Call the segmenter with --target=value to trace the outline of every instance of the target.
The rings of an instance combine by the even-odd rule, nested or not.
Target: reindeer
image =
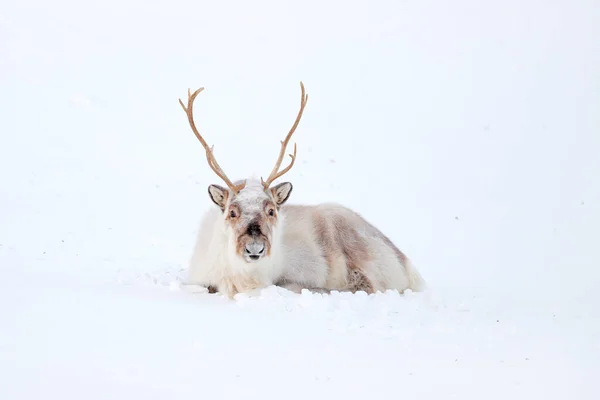
[[[288,172],[294,165],[296,158],[296,143],[288,167],[280,170],[287,146],[300,121],[308,99],[303,83],[300,81],[301,91],[300,109],[292,127],[283,141],[275,166],[266,180],[251,178],[232,182],[219,165],[213,153],[214,146],[209,147],[196,127],[193,115],[193,102],[203,87],[190,94],[189,88],[187,108],[179,98],[179,103],[187,115],[191,129],[204,148],[208,164],[217,176],[226,184],[227,188],[214,184],[208,185],[208,194],[215,206],[206,212],[201,222],[189,266],[189,284],[207,287],[210,293],[220,292],[231,299],[238,293],[247,293],[272,285],[280,286],[298,293],[303,289],[324,293],[334,290],[372,293],[394,289],[402,293],[407,289],[423,291],[426,283],[408,258],[379,230],[354,211],[338,204],[328,203],[313,205],[287,205],[293,187],[291,182],[285,182],[272,186],[273,182]]]

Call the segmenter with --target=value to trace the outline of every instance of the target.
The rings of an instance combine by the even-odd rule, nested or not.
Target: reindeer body
[[[271,230],[269,255],[251,263],[246,262],[236,249],[237,243],[235,230],[228,225],[225,213],[217,208],[211,208],[202,220],[189,267],[189,283],[214,288],[228,297],[273,285],[282,286],[297,292],[304,288],[315,291],[363,291],[370,293],[392,289],[402,292],[407,289],[418,291],[425,289],[425,282],[407,257],[382,233],[357,213],[341,205],[330,203],[315,205],[281,205],[278,211],[277,219]],[[246,186],[237,196],[243,198],[248,190],[248,197],[259,196],[263,188],[258,181],[248,180]]]
[[[189,283],[215,288],[231,298],[237,293],[253,291],[273,284],[283,286],[298,292],[303,288],[316,291],[363,291],[370,293],[392,289],[402,292],[408,288],[417,291],[425,289],[425,283],[410,261],[386,236],[357,213],[338,204],[300,205],[285,205],[292,191],[292,185],[289,181],[271,187],[272,183],[291,169],[296,159],[296,145],[289,166],[279,171],[287,145],[301,118],[308,98],[301,81],[301,104],[296,120],[281,145],[281,149],[274,167],[266,181],[252,178],[232,183],[216,161],[213,150],[205,141],[195,125],[192,108],[195,98],[204,88],[197,89],[193,94],[188,89],[188,106],[179,101],[188,118],[192,131],[204,147],[209,166],[229,186],[208,185],[209,197],[217,206],[206,213],[201,223],[189,268]]]

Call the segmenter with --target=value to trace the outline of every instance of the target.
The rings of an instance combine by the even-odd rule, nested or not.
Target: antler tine
[[[187,115],[190,126],[193,132],[204,148],[206,153],[207,161],[210,167],[226,184],[236,194],[245,187],[245,180],[242,184],[234,185],[226,175],[214,157],[213,150],[214,146],[209,147],[196,127],[193,115],[193,104],[197,95],[205,89],[202,87],[191,93],[188,87],[188,103],[187,108],[180,98],[179,103]]]
[[[266,190],[270,187],[271,183],[289,171],[295,163],[296,155],[296,144],[294,144],[294,153],[288,155],[292,158],[290,163],[284,170],[278,171],[281,164],[289,141],[296,129],[302,117],[304,109],[308,99],[308,95],[305,93],[305,89],[302,81],[300,82],[301,90],[301,103],[299,112],[292,127],[283,141],[281,141],[281,149],[276,163],[267,180],[264,182],[261,176],[261,182],[265,190]]]

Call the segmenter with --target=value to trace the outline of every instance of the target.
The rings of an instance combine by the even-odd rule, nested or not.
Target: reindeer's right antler
[[[245,187],[246,182],[245,181],[239,185],[235,185],[231,182],[217,162],[213,153],[213,145],[210,148],[197,129],[194,121],[193,112],[193,103],[197,95],[205,89],[202,86],[193,93],[190,93],[190,89],[188,89],[188,104],[187,108],[179,98],[179,103],[187,115],[190,126],[193,132],[205,149],[207,160],[210,167],[227,185],[232,191],[236,194]]]
[[[264,182],[261,176],[261,182],[265,190],[269,188],[273,181],[280,177],[289,171],[294,164],[296,157],[296,144],[294,144],[294,154],[289,154],[292,160],[288,166],[280,172],[279,168],[281,164],[289,141],[298,126],[308,99],[308,95],[305,93],[305,89],[302,81],[300,82],[301,90],[301,100],[300,109],[296,119],[292,127],[285,138],[281,143],[281,149],[275,165],[269,177]]]

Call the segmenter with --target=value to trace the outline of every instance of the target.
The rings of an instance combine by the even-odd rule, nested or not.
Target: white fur
[[[225,215],[219,208],[213,207],[205,213],[200,226],[195,246],[190,263],[189,276],[189,283],[205,286],[213,286],[230,297],[239,292],[246,292],[273,284],[280,275],[283,266],[282,247],[282,227],[285,223],[285,215],[278,215],[278,226],[274,228],[271,240],[271,256],[262,259],[254,263],[248,263],[237,255],[235,251],[235,238],[231,229],[224,223]],[[245,218],[249,215],[261,211],[260,201],[266,196],[259,181],[248,180],[246,188],[238,194],[237,200],[244,205],[245,213],[239,218]]]
[[[271,240],[271,255],[249,264],[235,252],[236,239],[225,221],[226,215],[216,206],[207,211],[202,219],[190,263],[188,283],[205,286],[213,286],[230,298],[240,292],[247,292],[281,282],[291,288],[337,289],[342,291],[349,276],[343,254],[329,266],[315,230],[316,217],[329,223],[336,218],[342,218],[350,224],[355,232],[365,239],[371,260],[361,267],[367,277],[371,281],[374,291],[384,291],[388,289],[395,289],[401,292],[409,288],[416,291],[425,290],[425,281],[407,258],[403,266],[394,249],[384,239],[378,230],[353,211],[336,204],[323,204],[311,206],[283,205],[279,211],[277,224],[273,230]],[[249,215],[260,210],[262,201],[267,195],[259,181],[249,179],[245,188],[235,197]]]

